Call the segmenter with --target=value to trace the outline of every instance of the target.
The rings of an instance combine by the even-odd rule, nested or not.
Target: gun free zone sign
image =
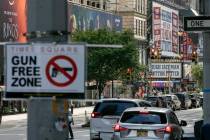
[[[84,45],[57,44],[56,44],[7,44],[6,47],[6,97],[16,98],[23,98],[33,96],[46,97],[53,96],[75,98],[83,99],[84,89],[84,76],[85,56],[85,50]]]

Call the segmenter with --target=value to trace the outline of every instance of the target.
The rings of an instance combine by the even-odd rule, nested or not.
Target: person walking
[[[71,111],[68,111],[68,127],[71,138],[72,139],[74,139],[73,133],[71,125],[73,122],[73,116]]]

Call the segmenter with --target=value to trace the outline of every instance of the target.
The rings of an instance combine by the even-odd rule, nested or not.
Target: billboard
[[[168,78],[170,75],[170,78],[181,78],[182,74],[182,72],[181,74],[182,70],[181,63],[152,63],[151,65],[152,77],[155,78]]]
[[[0,0],[0,42],[6,42],[10,41],[21,42],[26,42],[26,38],[22,34],[27,32],[27,15],[26,17],[27,4],[26,0]]]
[[[37,44],[6,44],[6,78],[5,82],[6,90],[6,98],[26,98],[31,96],[40,97],[49,97],[54,96],[66,98],[73,98],[75,99],[80,98],[84,98],[85,64],[85,49],[84,45],[70,44],[63,44],[43,43]]]
[[[77,5],[70,2],[68,4],[68,15],[67,13],[68,19],[68,31],[70,32],[74,32],[75,30],[79,30],[83,31],[88,30],[96,30],[102,28],[108,28],[112,30],[119,31],[123,30],[122,29],[122,17],[120,16],[114,15],[114,14],[90,8]]]
[[[179,27],[178,22],[179,24],[178,17],[178,11],[162,5],[156,2],[153,2],[152,6],[153,12],[153,35],[154,47],[163,49],[162,50],[162,52],[171,52],[178,53],[179,50],[178,49],[179,44],[178,35]]]

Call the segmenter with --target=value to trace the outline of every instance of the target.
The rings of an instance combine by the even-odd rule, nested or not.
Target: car
[[[192,103],[190,99],[188,94],[184,92],[178,92],[180,93],[176,93],[174,94],[178,97],[181,102],[181,108],[186,109],[191,108],[192,107]]]
[[[171,109],[175,111],[176,110],[180,110],[181,108],[181,103],[177,96],[173,94],[166,94],[168,95],[164,95],[166,99],[166,101],[167,101],[169,106],[170,106]]]
[[[182,126],[186,126],[187,122],[183,120],[179,122],[179,121],[176,115],[173,110],[165,108],[149,107],[135,107],[127,109],[123,112],[123,113],[119,121],[115,124],[114,128],[113,126],[114,132],[112,138],[112,140],[181,140],[183,136],[184,130],[183,132]]]
[[[189,95],[190,98],[192,103],[192,107],[193,107],[195,108],[200,107],[200,99],[198,94],[197,93],[193,93]]]
[[[167,107],[167,103],[165,99],[166,98],[164,98],[161,96],[149,96],[145,98],[145,99],[151,103],[153,107]]]
[[[202,108],[203,106],[203,96],[198,97],[200,98],[200,100],[199,104]]]
[[[137,99],[121,99],[115,98],[117,99],[110,98],[112,99],[103,99],[98,102],[95,106],[93,112],[91,113],[90,124],[90,140],[96,140],[101,139],[106,140],[110,140],[113,133],[114,132],[112,128],[113,126],[119,119],[124,110],[131,107],[151,107],[151,105],[148,101]]]

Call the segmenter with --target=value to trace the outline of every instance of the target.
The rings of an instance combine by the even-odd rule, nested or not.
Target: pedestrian
[[[73,114],[74,104],[71,104],[70,109],[70,110],[73,117]],[[74,125],[74,120],[72,116],[72,125]]]
[[[70,107],[71,110],[71,114],[73,114],[73,110],[74,106],[72,103]]]
[[[73,116],[71,112],[72,111],[68,111],[68,127],[71,138],[72,139],[74,139],[73,133],[71,125],[73,122]]]

